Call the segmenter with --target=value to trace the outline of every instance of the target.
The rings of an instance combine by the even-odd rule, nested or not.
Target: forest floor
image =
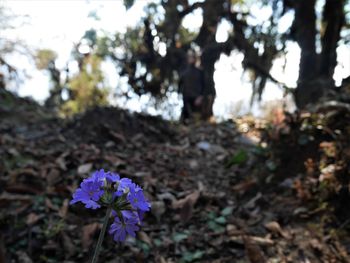
[[[311,164],[307,165],[319,152],[319,148],[305,151],[305,138],[299,137],[299,147],[291,149],[280,137],[276,141],[281,143],[287,157],[281,160],[266,140],[266,135],[273,136],[267,122],[248,117],[216,124],[195,123],[188,126],[167,122],[158,118],[139,114],[132,114],[116,108],[97,108],[71,120],[62,120],[48,114],[40,107],[27,100],[19,100],[9,95],[0,95],[1,102],[0,111],[0,262],[89,262],[100,230],[104,211],[91,211],[80,205],[69,206],[68,202],[81,180],[95,170],[103,168],[132,179],[141,185],[152,204],[151,212],[146,216],[144,224],[136,239],[128,238],[124,244],[116,244],[108,234],[103,244],[100,262],[153,262],[161,263],[180,262],[306,262],[350,262],[349,218],[337,214],[336,208],[331,209],[330,202],[315,196],[320,190],[313,190],[318,180],[313,178],[306,179],[305,174],[314,172]],[[348,202],[344,202],[348,205],[342,208],[349,210]]]

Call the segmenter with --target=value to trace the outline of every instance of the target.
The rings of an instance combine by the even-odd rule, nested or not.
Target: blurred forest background
[[[70,115],[80,112],[93,105],[115,104],[177,119],[179,110],[178,86],[179,74],[186,64],[186,54],[191,48],[200,58],[207,85],[217,88],[217,117],[226,117],[243,107],[244,114],[248,112],[248,100],[251,104],[262,99],[265,90],[267,94],[266,100],[279,99],[291,106],[295,102],[300,109],[310,102],[314,102],[326,94],[332,93],[348,75],[350,68],[349,62],[347,2],[335,6],[318,1],[310,3],[308,7],[295,6],[287,1],[215,1],[208,3],[201,1],[176,1],[172,2],[142,1],[118,1],[106,7],[93,1],[85,6],[86,26],[75,26],[74,13],[84,6],[84,1],[79,1],[71,6],[72,12],[66,22],[60,26],[59,17],[46,25],[45,16],[34,12],[41,3],[32,4],[10,1],[2,6],[2,71],[4,81],[16,80],[8,84],[9,88],[22,94],[34,96],[63,115]],[[25,83],[31,75],[40,76],[30,65],[34,65],[49,79],[50,84],[32,80],[30,85]],[[112,6],[121,17],[130,17],[126,24],[109,14],[108,20],[102,16]],[[41,9],[51,15],[55,6],[63,8],[65,4],[42,4]],[[24,17],[14,14],[11,7],[19,13],[28,15]],[[310,10],[299,14],[298,8]],[[304,23],[311,27],[306,30]],[[67,39],[60,37],[59,32]],[[230,96],[231,100],[223,99]],[[67,23],[71,23],[72,30]]]
[[[68,207],[69,198],[80,180],[96,169],[115,170],[143,185],[152,205],[152,211],[137,239],[118,246],[106,237],[103,260],[110,262],[349,262],[350,194],[350,2],[346,0],[260,0],[211,0],[37,1],[0,1],[0,229],[0,262],[87,262],[100,228],[99,215],[82,209]],[[198,55],[206,89],[216,90],[214,113],[217,123],[194,121],[185,126],[178,122],[182,105],[179,83],[181,72],[186,66],[189,51]]]

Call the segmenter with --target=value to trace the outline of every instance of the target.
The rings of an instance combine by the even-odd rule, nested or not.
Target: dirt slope
[[[108,235],[105,239],[100,262],[276,262],[349,262],[347,251],[349,247],[346,239],[339,240],[339,233],[335,233],[330,225],[329,214],[299,196],[293,180],[281,180],[269,187],[269,176],[273,173],[264,151],[257,143],[261,129],[254,121],[228,122],[216,125],[194,124],[187,127],[166,122],[158,118],[132,113],[113,108],[98,108],[70,121],[64,121],[54,118],[42,118],[28,123],[21,120],[13,124],[0,120],[0,234],[0,262],[88,262],[95,244],[104,211],[89,211],[79,205],[67,206],[72,193],[82,179],[96,169],[104,168],[131,178],[143,186],[152,206],[152,212],[148,215],[137,239],[129,239],[123,244],[115,244]]]

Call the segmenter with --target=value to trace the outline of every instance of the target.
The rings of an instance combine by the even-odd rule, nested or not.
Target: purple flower
[[[98,170],[100,171],[96,171],[90,176],[92,177],[87,178],[87,180],[96,181],[96,180],[101,181],[103,181],[105,177],[105,173],[103,169]]]
[[[127,178],[122,178],[119,182],[118,190],[121,191],[123,191],[130,187],[133,183],[132,183],[131,179]]]
[[[132,183],[132,181],[128,178],[122,178],[116,182],[117,184],[117,191],[114,192],[114,197],[119,197],[123,195],[130,186]]]
[[[122,215],[123,220],[126,220],[132,218],[136,219],[138,223],[141,223],[141,218],[139,217],[139,213],[135,211],[129,210],[122,210],[121,212],[121,217]],[[118,213],[114,210],[112,210],[112,215],[113,217],[117,217],[120,216],[120,213],[118,216]]]
[[[136,218],[132,217],[128,218],[124,218],[124,222],[123,222],[117,217],[115,217],[114,222],[110,227],[109,232],[113,237],[113,239],[117,242],[121,242],[125,240],[127,234],[128,234],[134,237],[136,236],[135,232],[139,230],[139,227],[137,225],[138,222]]]
[[[102,206],[113,207],[112,214],[114,221],[110,227],[109,232],[117,242],[121,242],[125,240],[127,235],[135,237],[135,232],[139,230],[139,226],[142,225],[143,216],[145,212],[150,210],[150,203],[146,200],[141,187],[134,183],[128,178],[121,178],[117,173],[106,172],[102,169],[94,172],[89,178],[83,180],[78,189],[74,192],[72,201],[69,204],[80,202],[84,203],[86,208],[96,209]]]
[[[107,182],[110,183],[115,183],[119,181],[120,180],[120,176],[118,174],[114,173],[107,172],[105,177]]]
[[[84,180],[83,181],[80,185],[80,188],[77,189],[73,195],[73,199],[71,200],[70,204],[74,204],[75,203],[80,202],[84,203],[86,208],[96,209],[100,207],[100,206],[97,202],[104,193],[102,189],[103,182],[98,180],[96,177],[93,181],[92,178],[89,178]]]
[[[142,211],[149,211],[150,209],[150,204],[145,198],[142,190],[140,189],[135,190],[135,188],[130,188],[130,191],[127,197],[127,198],[131,205],[134,209],[138,209]]]
[[[120,180],[120,176],[118,174],[109,172],[105,172],[104,169],[100,169],[99,171],[95,171],[90,178],[87,179],[90,180],[94,180],[103,181],[105,180],[108,181],[106,182],[111,184],[116,182]]]
[[[141,223],[141,218],[140,220],[139,215],[136,211],[126,210],[122,210],[121,212],[124,219],[128,219],[132,218],[136,219],[138,223]]]
[[[130,186],[131,190],[138,191],[142,191],[142,188],[138,185],[134,183],[133,182]]]

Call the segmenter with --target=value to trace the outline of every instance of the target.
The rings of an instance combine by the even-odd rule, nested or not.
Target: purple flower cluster
[[[74,204],[78,202],[82,202],[86,208],[97,209],[103,206],[112,207],[112,216],[114,217],[114,221],[110,227],[109,232],[113,237],[115,241],[123,242],[128,234],[135,237],[135,232],[139,230],[139,226],[143,218],[144,213],[150,210],[150,204],[144,196],[142,188],[127,178],[121,178],[117,173],[105,172],[103,169],[94,173],[88,178],[84,179],[79,188],[74,192],[72,201],[69,204]]]

